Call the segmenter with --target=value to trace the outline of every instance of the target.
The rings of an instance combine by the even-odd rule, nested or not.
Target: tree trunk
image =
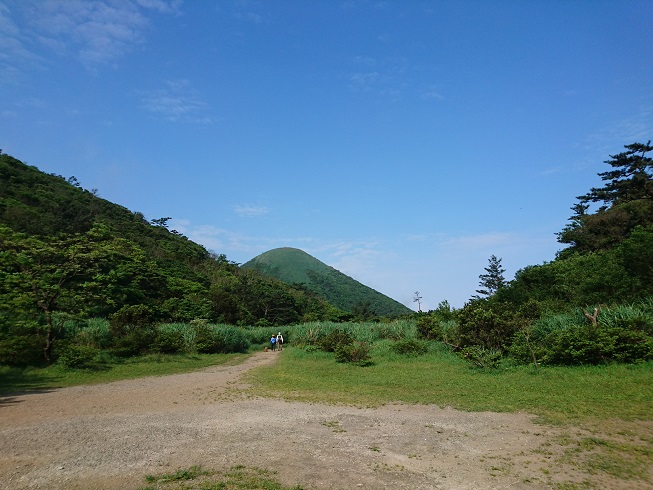
[[[584,315],[592,324],[594,328],[598,327],[598,323],[597,316],[598,318],[599,309],[597,306],[594,310],[593,314],[591,315],[583,308],[581,308]]]

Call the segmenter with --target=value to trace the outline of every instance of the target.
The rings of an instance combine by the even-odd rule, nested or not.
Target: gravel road
[[[289,402],[255,396],[241,380],[243,372],[272,363],[281,353],[262,352],[235,366],[216,366],[192,373],[114,382],[107,384],[73,387],[22,395],[0,397],[0,488],[9,490],[28,489],[136,489],[145,485],[144,475],[177,471],[197,464],[214,470],[239,465],[277,471],[280,482],[310,489],[551,489],[551,457],[537,450],[559,434],[559,429],[536,425],[528,414],[469,413],[431,406],[389,405],[374,409]],[[571,471],[560,466],[556,472]]]

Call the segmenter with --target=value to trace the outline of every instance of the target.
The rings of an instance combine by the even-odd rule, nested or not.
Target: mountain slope
[[[321,319],[337,318],[339,311],[313,295],[256,272],[243,270],[224,256],[213,253],[174,230],[168,230],[165,218],[147,221],[143,215],[97,196],[96,192],[83,189],[77,179],[47,174],[0,151],[0,345],[4,334],[9,328],[40,313],[40,301],[33,289],[33,280],[40,279],[43,292],[54,291],[48,307],[54,312],[107,317],[123,309],[147,307],[157,321],[188,322],[199,317],[220,323],[241,324],[271,323],[283,324],[301,321],[306,316]],[[81,247],[96,258],[91,264],[99,271],[93,272],[86,264],[76,263],[81,259],[76,250]],[[61,270],[79,270],[80,274],[71,275],[65,284],[58,279]],[[22,278],[21,288],[9,283]],[[76,299],[63,301],[66,296]]]
[[[413,312],[409,308],[394,300],[346,275],[332,267],[327,265],[303,251],[295,248],[284,247],[268,251],[254,258],[240,267],[247,269],[254,269],[268,276],[273,277],[289,284],[300,284],[335,306],[351,313],[356,309],[366,308],[375,314],[381,316],[396,316]]]

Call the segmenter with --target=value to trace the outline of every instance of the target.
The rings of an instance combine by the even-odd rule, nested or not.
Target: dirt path
[[[145,474],[158,474],[196,465],[220,470],[238,464],[278,471],[278,479],[286,484],[300,484],[306,488],[335,489],[549,489],[543,468],[552,462],[535,450],[556,434],[555,430],[534,424],[527,414],[468,413],[434,407],[397,405],[371,409],[286,402],[242,395],[241,373],[274,361],[276,354],[261,353],[236,366],[218,366],[191,373],[61,389],[48,392],[0,398],[0,489],[134,489],[145,485]]]

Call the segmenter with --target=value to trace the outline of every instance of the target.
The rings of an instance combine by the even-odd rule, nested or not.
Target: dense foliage
[[[174,230],[167,229],[167,218],[154,219],[149,223],[141,213],[133,212],[98,197],[96,192],[84,190],[76,179],[46,174],[5,154],[0,154],[0,362],[31,364],[40,360],[51,362],[56,356],[55,343],[64,341],[64,324],[67,318],[87,319],[98,317],[111,319],[110,339],[116,349],[137,353],[154,343],[163,341],[152,336],[152,325],[163,322],[189,322],[195,319],[238,325],[280,325],[306,320],[337,319],[344,313],[311,293],[250,270],[243,270],[224,256],[211,253]]]

